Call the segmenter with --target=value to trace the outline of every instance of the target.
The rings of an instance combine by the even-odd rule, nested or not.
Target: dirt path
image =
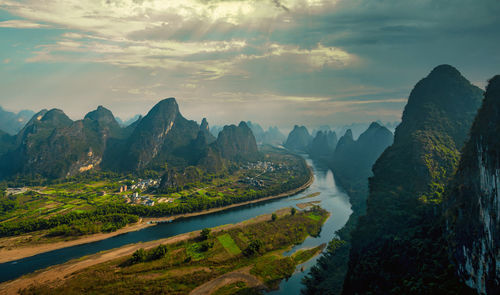
[[[22,277],[11,281],[5,282],[0,284],[0,294],[17,294],[19,290],[27,288],[32,285],[50,284],[57,285],[69,278],[76,272],[89,267],[112,260],[125,256],[130,255],[140,248],[149,249],[157,246],[161,244],[166,244],[175,243],[199,236],[200,231],[196,231],[187,233],[168,238],[142,243],[126,245],[118,248],[87,256],[85,259],[78,259],[72,260],[63,264],[53,266]],[[271,214],[264,214],[243,222],[235,224],[229,224],[212,229],[213,232],[239,227],[271,219]],[[289,214],[289,208],[283,208],[275,212],[279,216]]]
[[[190,292],[190,295],[210,295],[218,289],[226,285],[242,281],[246,283],[248,287],[255,287],[259,288],[266,289],[265,285],[256,277],[249,273],[250,267],[246,267],[232,272],[227,273],[212,280],[196,288]]]
[[[314,176],[310,167],[310,177],[307,183],[298,188],[276,195],[245,202],[233,204],[228,206],[222,207],[196,212],[184,214],[180,214],[167,217],[157,218],[144,218],[138,223],[123,228],[111,233],[102,233],[86,236],[75,240],[51,243],[41,244],[34,246],[18,247],[8,248],[10,247],[0,248],[0,263],[4,263],[17,260],[28,257],[47,252],[72,246],[94,242],[102,240],[126,233],[143,229],[147,227],[156,225],[155,222],[162,222],[169,221],[181,218],[185,218],[208,214],[246,205],[265,201],[275,199],[287,197],[301,192],[308,188],[314,181]],[[11,237],[3,239],[13,239]]]

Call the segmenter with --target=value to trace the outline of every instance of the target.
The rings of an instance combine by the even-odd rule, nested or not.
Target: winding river
[[[214,227],[231,223],[237,223],[254,217],[258,215],[270,213],[284,207],[294,206],[300,202],[321,201],[319,205],[329,211],[331,215],[324,225],[319,237],[310,237],[287,253],[288,255],[301,248],[308,248],[317,246],[323,243],[327,243],[335,235],[335,231],[343,227],[352,211],[348,196],[336,186],[332,172],[320,164],[306,158],[307,162],[313,169],[315,179],[311,186],[303,192],[293,196],[247,205],[209,214],[182,219],[132,232],[127,233],[100,241],[60,249],[11,262],[0,264],[0,282],[14,279],[28,273],[90,254],[119,247],[132,243],[143,242],[165,238],[201,229],[207,227]],[[292,277],[281,282],[279,290],[267,294],[298,294],[302,286],[300,282],[319,256],[303,264],[298,266],[298,270],[304,267],[304,272],[296,271]],[[296,199],[317,192],[321,192],[317,197],[300,200]]]

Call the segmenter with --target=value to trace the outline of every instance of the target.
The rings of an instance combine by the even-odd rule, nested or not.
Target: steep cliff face
[[[458,275],[469,286],[481,293],[500,294],[500,136],[500,76],[494,76],[487,87],[483,104],[478,113],[471,131],[471,136],[465,147],[457,173],[452,183],[446,203],[447,234],[450,245],[449,251],[457,266]]]
[[[6,173],[5,176],[10,176],[14,174],[38,174],[45,177],[54,178],[68,176],[93,169],[99,166],[109,138],[122,136],[122,130],[110,111],[100,106],[98,109],[87,114],[84,119],[73,122],[60,110],[55,109],[48,111],[42,111],[34,116],[17,136],[17,147],[8,154],[5,158],[10,167],[0,170]]]
[[[183,162],[182,147],[188,146],[197,136],[199,128],[196,122],[187,120],[181,115],[175,98],[169,98],[161,101],[152,108],[145,117],[140,120],[125,145],[125,154],[121,162],[123,168],[130,170],[135,170],[144,168],[151,165],[169,160],[173,162]]]
[[[443,190],[455,170],[464,143],[482,99],[482,91],[470,83],[453,67],[446,65],[436,67],[426,78],[419,81],[411,93],[403,114],[402,123],[397,127],[393,145],[386,149],[373,166],[373,176],[369,182],[369,195],[367,201],[367,213],[359,219],[356,229],[352,233],[352,244],[349,261],[349,267],[344,284],[343,294],[351,294],[371,292],[378,294],[399,293],[441,294],[462,292],[464,287],[459,283],[447,258],[446,249],[442,231],[441,216],[436,213],[443,198]]]
[[[223,130],[219,134],[215,144],[222,157],[231,160],[252,160],[259,156],[255,138],[251,130],[245,122],[241,122],[238,126],[232,125],[224,126]]]
[[[285,143],[284,146],[288,149],[299,152],[307,152],[309,148],[310,143],[311,143],[313,138],[312,137],[305,126],[301,126],[295,125],[293,130],[289,134]]]
[[[47,149],[47,144],[56,129],[62,129],[70,127],[74,123],[60,109],[53,109],[51,111],[43,110],[33,116],[33,117],[16,136],[10,150],[1,157],[0,162],[0,177],[8,177],[17,174],[37,174],[53,176],[55,174],[59,175],[57,164],[46,167],[46,165],[53,158],[44,154]]]
[[[203,118],[201,123],[200,126],[200,132],[202,132],[204,136],[205,141],[209,144],[215,141],[216,139],[210,132],[209,124],[206,118]],[[199,138],[199,135],[198,136]]]

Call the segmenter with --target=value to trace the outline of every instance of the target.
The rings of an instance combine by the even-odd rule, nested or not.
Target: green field
[[[122,222],[95,227],[89,226],[97,220],[112,219],[103,217],[115,214],[126,214],[138,217],[160,217],[199,211],[257,199],[282,193],[299,187],[309,180],[310,172],[302,158],[282,151],[272,149],[263,151],[264,157],[260,162],[250,163],[232,163],[227,171],[216,175],[201,171],[202,180],[179,187],[165,189],[152,187],[133,190],[156,204],[152,207],[146,206],[146,202],[140,201],[133,203],[130,197],[133,191],[120,192],[120,187],[127,185],[128,188],[140,181],[139,177],[130,174],[124,175],[100,171],[86,173],[72,178],[49,181],[43,185],[27,187],[26,192],[10,196],[0,196],[0,247],[12,247],[23,246],[19,244],[10,244],[1,238],[26,234],[30,236],[21,240],[26,244],[41,243],[72,239],[87,234],[92,234],[96,231],[112,231],[124,226]],[[263,181],[259,185],[246,181],[253,178]],[[155,177],[161,177],[162,171],[154,171]],[[233,246],[229,253],[239,253]],[[275,169],[267,169],[268,165],[274,165]],[[67,215],[71,218],[61,218]],[[100,223],[109,223],[107,220]]]
[[[307,217],[313,220],[317,221],[321,220],[322,216],[314,214],[315,213],[309,213]]]
[[[196,287],[236,270],[255,277],[268,290],[276,287],[282,279],[290,277],[298,265],[308,260],[321,251],[324,245],[310,249],[298,251],[291,256],[283,256],[284,252],[301,243],[310,235],[315,236],[319,234],[322,225],[328,216],[328,212],[318,207],[291,215],[289,208],[276,212],[281,217],[273,222],[270,215],[267,220],[248,222],[229,229],[213,229],[207,239],[203,239],[199,236],[194,236],[190,239],[162,245],[149,249],[140,249],[130,256],[123,257],[84,269],[58,285],[39,285],[25,290],[20,294],[145,294],[188,294]],[[212,294],[260,294],[260,291],[241,283],[232,282],[220,287]],[[257,241],[262,245],[257,251],[249,252],[248,250]],[[317,216],[321,216],[321,220],[313,220],[307,216],[313,212]]]
[[[224,234],[216,237],[218,240],[222,245],[230,254],[237,255],[241,253],[241,252],[240,248],[236,244],[229,234]]]

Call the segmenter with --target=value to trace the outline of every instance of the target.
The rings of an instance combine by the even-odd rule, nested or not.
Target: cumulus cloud
[[[16,39],[17,49],[4,57],[17,61],[24,60],[27,66],[52,66],[61,72],[39,77],[37,71],[19,72],[19,80],[32,79],[33,90],[23,88],[21,83],[1,83],[5,97],[20,98],[12,101],[39,101],[39,93],[45,93],[55,107],[72,108],[75,102],[67,99],[68,95],[77,99],[74,89],[80,89],[76,81],[92,83],[92,97],[85,100],[88,105],[107,99],[124,116],[130,116],[149,107],[162,97],[177,96],[187,113],[197,117],[209,112],[231,121],[237,115],[255,116],[272,124],[270,120],[290,124],[303,118],[302,123],[320,124],[332,122],[386,119],[393,120],[398,118],[411,88],[436,65],[444,63],[453,64],[473,81],[485,81],[500,69],[499,51],[500,5],[497,0],[425,0],[417,1],[383,0],[157,0],[0,0],[0,8],[17,19],[0,21],[0,27],[19,28],[20,34],[31,31],[20,28],[39,28],[35,46]],[[16,77],[0,69],[4,82]],[[275,115],[285,106],[290,115]],[[76,113],[82,109],[82,104],[74,107]]]

